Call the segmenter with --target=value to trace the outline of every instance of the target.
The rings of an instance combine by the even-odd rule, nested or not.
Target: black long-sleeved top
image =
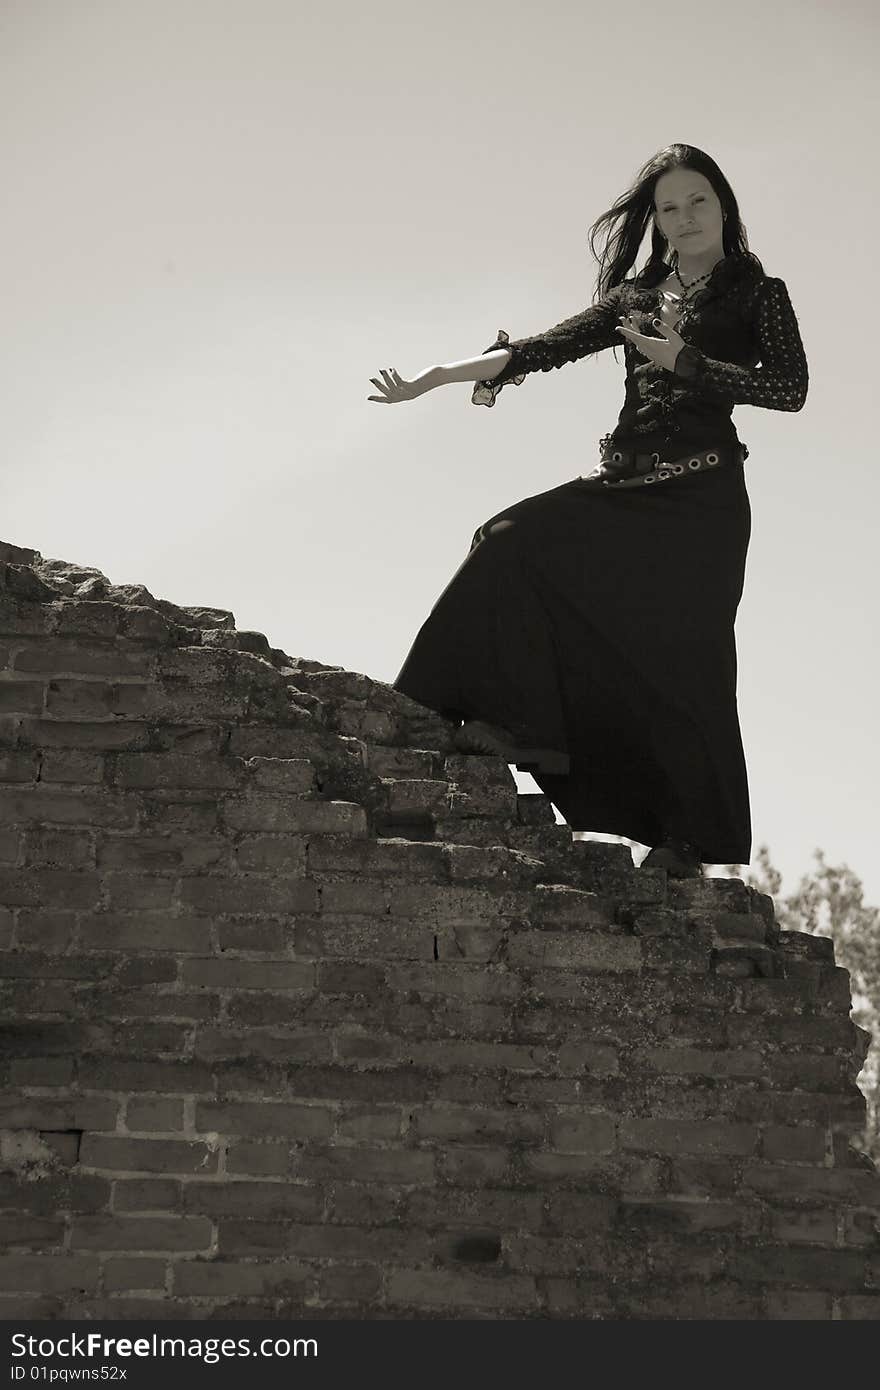
[[[803,406],[808,389],[808,368],[795,315],[784,280],[766,276],[750,255],[732,254],[718,262],[706,284],[685,303],[676,329],[685,343],[671,372],[648,359],[617,331],[620,316],[634,309],[649,319],[660,312],[659,288],[644,285],[637,276],[614,287],[590,307],[541,334],[511,342],[503,329],[484,353],[507,346],[512,358],[497,377],[475,383],[471,402],[490,406],[507,383],[521,384],[529,372],[550,370],[612,346],[624,345],[626,372],[624,403],[615,430],[599,443],[676,457],[693,450],[739,443],[731,417],[734,404],[741,403],[794,412]]]

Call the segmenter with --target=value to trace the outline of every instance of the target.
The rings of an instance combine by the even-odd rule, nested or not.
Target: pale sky
[[[595,274],[585,235],[651,153],[677,139],[707,149],[732,181],[754,251],[786,283],[799,318],[811,372],[810,398],[800,414],[736,407],[754,523],[737,629],[739,710],[749,774],[755,849],[766,842],[790,892],[818,846],[863,877],[869,902],[880,903],[874,800],[878,781],[875,529],[880,498],[874,424],[875,315],[852,290],[874,280],[879,200],[876,172],[878,12],[873,0],[633,4],[563,0],[529,3],[320,0],[0,0],[0,150],[5,198],[2,223],[3,539],[103,570],[115,583],[145,583],[158,598],[231,608],[241,629],[256,629],[287,651],[392,681],[430,608],[464,557],[476,526],[508,504],[556,486],[595,466],[597,439],[617,423],[624,367],[607,352],[504,391],[493,409],[473,406],[461,382],[393,407],[366,401],[382,366],[407,375],[482,351],[502,326],[515,338],[542,331],[590,303]]]

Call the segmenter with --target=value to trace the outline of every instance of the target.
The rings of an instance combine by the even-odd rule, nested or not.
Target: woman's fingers
[[[380,369],[382,379],[376,378],[370,378],[370,382],[383,394],[379,396],[371,395],[366,399],[384,403],[393,403],[408,399],[405,390],[406,384],[395,368],[384,369]]]

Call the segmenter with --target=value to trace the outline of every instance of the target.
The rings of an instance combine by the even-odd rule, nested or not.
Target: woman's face
[[[721,203],[710,182],[703,174],[689,168],[679,167],[665,173],[657,180],[654,191],[655,223],[667,240],[670,250],[676,250],[685,257],[707,257],[712,254],[723,255],[723,219]]]

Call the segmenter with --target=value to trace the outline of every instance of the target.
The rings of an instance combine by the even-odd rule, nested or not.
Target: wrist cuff
[[[694,380],[699,377],[704,358],[702,353],[692,345],[685,345],[680,350],[674,362],[673,373],[685,379]]]

